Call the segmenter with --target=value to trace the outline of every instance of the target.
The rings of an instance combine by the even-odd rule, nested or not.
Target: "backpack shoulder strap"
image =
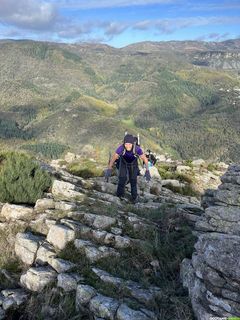
[[[118,155],[121,156],[125,155],[126,151],[124,144],[122,144],[123,148],[123,151]]]

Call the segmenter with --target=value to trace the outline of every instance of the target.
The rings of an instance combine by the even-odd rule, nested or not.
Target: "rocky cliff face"
[[[203,198],[203,203],[206,208],[204,214],[195,222],[195,232],[198,236],[198,240],[195,245],[195,251],[192,256],[192,259],[184,259],[182,263],[181,274],[183,285],[188,288],[194,312],[198,320],[208,320],[212,317],[217,316],[221,317],[240,316],[240,291],[239,287],[240,281],[240,273],[239,269],[240,263],[240,257],[239,253],[240,243],[240,165],[231,165],[221,179],[222,183],[216,191],[208,191]]]
[[[203,52],[200,52],[196,53],[193,57],[193,64],[203,66],[207,66],[215,69],[232,70],[239,70],[240,68],[240,53],[238,52],[215,51],[214,51],[207,51]]]

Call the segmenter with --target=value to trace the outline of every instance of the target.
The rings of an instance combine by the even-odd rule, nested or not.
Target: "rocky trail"
[[[44,198],[37,201],[35,207],[7,204],[2,204],[0,229],[4,232],[14,225],[17,230],[11,239],[11,247],[23,266],[16,283],[5,269],[5,274],[14,284],[14,288],[2,289],[0,301],[1,318],[4,319],[9,310],[23,306],[33,293],[40,293],[50,287],[55,290],[75,295],[75,307],[79,312],[79,318],[102,319],[130,320],[139,319],[157,319],[159,315],[159,302],[164,294],[163,289],[156,285],[138,281],[136,275],[129,274],[128,267],[128,260],[133,252],[137,250],[139,257],[150,244],[146,235],[152,236],[159,227],[157,223],[148,218],[148,211],[169,207],[174,207],[178,214],[187,217],[190,224],[196,219],[196,212],[199,216],[202,210],[196,198],[181,196],[161,187],[161,181],[155,179],[148,185],[143,177],[139,177],[140,202],[134,205],[128,201],[129,191],[122,202],[115,196],[116,184],[116,178],[112,177],[110,182],[106,183],[102,178],[83,179],[72,175],[62,169],[43,164],[41,165],[55,177],[51,192],[46,194]],[[158,274],[158,260],[152,260],[145,272]],[[47,318],[57,318],[56,309],[49,307],[42,311]],[[122,268],[122,276],[118,276],[118,263]],[[150,193],[152,187],[158,195]],[[141,211],[141,215],[136,214]],[[141,268],[141,264],[136,267]]]

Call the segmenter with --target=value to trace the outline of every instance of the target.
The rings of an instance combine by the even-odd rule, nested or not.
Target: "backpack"
[[[148,160],[152,165],[153,166],[156,164],[157,160],[157,159],[150,149],[148,149],[145,154],[148,159]]]

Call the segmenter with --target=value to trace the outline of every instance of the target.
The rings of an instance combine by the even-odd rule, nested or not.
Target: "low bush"
[[[67,146],[63,145],[59,143],[51,142],[47,143],[44,143],[28,144],[21,146],[21,149],[28,150],[43,157],[45,157],[49,159],[54,159],[58,158],[67,150]]]
[[[82,160],[70,163],[71,164],[67,165],[67,171],[68,171],[72,174],[79,176],[86,179],[88,178],[95,177],[103,176],[103,169],[98,167],[96,163],[87,159],[82,159]]]
[[[34,204],[36,200],[42,197],[44,191],[46,191],[50,188],[51,184],[51,179],[48,173],[42,170],[39,165],[34,159],[27,155],[23,153],[11,152],[2,152],[0,155],[0,202]]]

